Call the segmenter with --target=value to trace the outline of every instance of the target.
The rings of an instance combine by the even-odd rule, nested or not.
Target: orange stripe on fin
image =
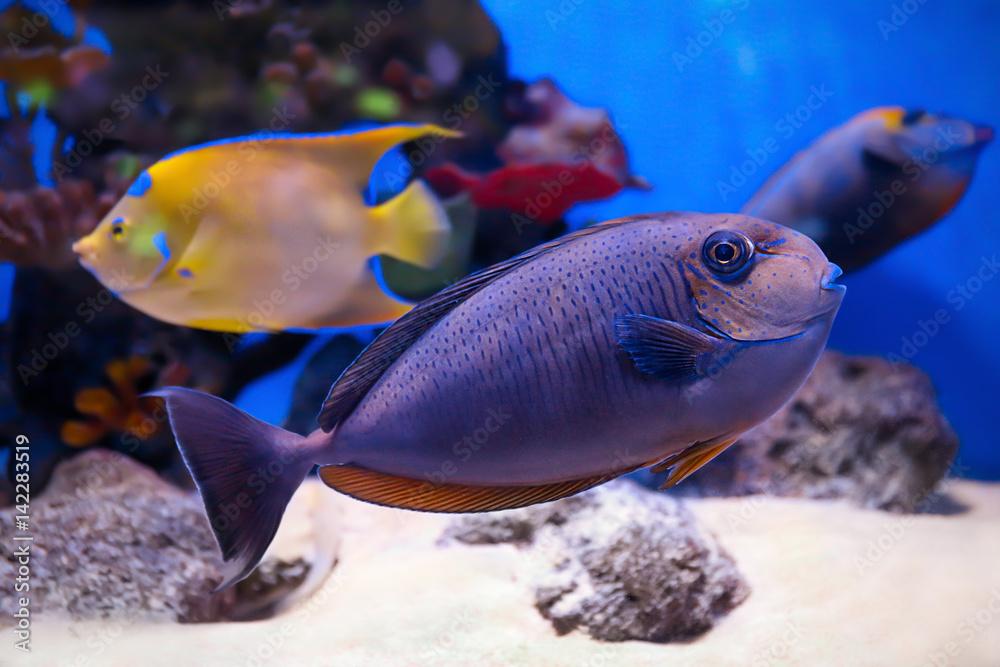
[[[330,487],[353,498],[376,504],[410,510],[447,513],[484,512],[510,509],[554,500],[578,493],[611,480],[629,471],[544,485],[522,486],[477,486],[454,484],[442,484],[385,474],[358,467],[346,466],[322,466],[319,471],[320,478]]]
[[[738,437],[696,443],[679,452],[672,454],[650,469],[655,473],[660,473],[670,469],[670,473],[659,489],[664,489],[677,485],[723,452],[737,440]]]

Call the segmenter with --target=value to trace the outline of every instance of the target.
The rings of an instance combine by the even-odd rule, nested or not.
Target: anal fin
[[[655,473],[661,473],[669,469],[670,474],[659,488],[663,489],[675,486],[686,479],[691,475],[723,452],[737,440],[739,436],[720,440],[718,439],[696,443],[679,452],[672,454],[649,469]]]
[[[319,468],[319,477],[331,488],[357,499],[385,506],[419,511],[449,513],[482,512],[511,509],[554,500],[575,494],[614,479],[627,471],[548,484],[527,486],[479,486],[456,484],[444,484],[387,474],[349,465],[331,466]]]

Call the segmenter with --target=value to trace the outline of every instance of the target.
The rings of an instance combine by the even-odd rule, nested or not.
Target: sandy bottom
[[[314,595],[276,618],[259,622],[198,625],[80,622],[41,617],[34,619],[31,657],[13,650],[10,629],[0,649],[0,664],[133,666],[224,665],[531,665],[587,667],[618,665],[777,665],[1000,666],[1000,486],[954,481],[946,491],[970,509],[958,515],[899,516],[853,508],[839,503],[763,498],[703,500],[689,502],[696,515],[715,532],[734,557],[753,588],[750,598],[706,635],[688,644],[599,643],[578,632],[560,638],[536,612],[525,577],[528,555],[512,547],[434,546],[448,517],[387,510],[352,501],[313,484],[302,489],[322,517],[319,530],[341,533],[340,564]],[[302,526],[283,528],[285,542],[302,531]]]

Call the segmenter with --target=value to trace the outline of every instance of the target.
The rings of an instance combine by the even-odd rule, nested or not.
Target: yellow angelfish
[[[380,253],[423,267],[432,267],[447,253],[451,225],[437,199],[421,181],[414,181],[403,192],[380,206],[365,206],[361,193],[377,160],[393,146],[429,135],[453,138],[459,134],[433,125],[391,126],[350,134],[248,137],[196,146],[164,158],[143,172],[93,232],[73,245],[82,265],[127,303],[153,317],[179,325],[228,332],[350,326],[391,321],[411,308],[382,291],[367,259]]]

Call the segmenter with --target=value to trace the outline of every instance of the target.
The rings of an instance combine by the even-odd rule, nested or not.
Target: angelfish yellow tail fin
[[[422,181],[413,181],[402,193],[381,205],[371,208],[371,217],[375,230],[372,254],[383,254],[426,268],[434,268],[446,254],[451,238],[451,225],[446,213],[436,197]]]

